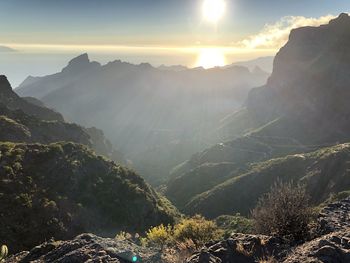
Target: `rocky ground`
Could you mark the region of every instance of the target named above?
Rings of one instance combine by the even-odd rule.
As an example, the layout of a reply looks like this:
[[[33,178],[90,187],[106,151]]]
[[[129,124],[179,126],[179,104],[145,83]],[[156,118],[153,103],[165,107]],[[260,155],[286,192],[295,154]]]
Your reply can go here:
[[[141,262],[149,263],[160,262],[160,254],[151,250],[143,248],[128,241],[120,241],[113,239],[98,237],[92,234],[84,234],[77,236],[74,240],[66,241],[50,241],[36,247],[29,252],[22,252],[6,260],[7,263],[21,263],[32,262],[41,263],[48,262],[66,263],[95,262],[109,262],[118,263]]]
[[[291,248],[281,240],[271,237],[264,236],[235,234],[229,239],[217,243],[209,244],[200,251],[187,260],[187,263],[226,263],[237,262],[244,263],[267,262],[278,262],[289,263],[308,262],[317,263],[321,262],[334,263],[346,263],[350,262],[350,198],[338,202],[330,204],[321,211],[318,219],[320,226],[320,236],[315,239],[298,246]]]
[[[194,254],[185,261],[187,263],[231,263],[235,262],[244,263],[272,263],[276,262],[291,263],[303,262],[312,263],[350,263],[350,198],[338,202],[330,204],[322,210],[319,216],[320,230],[320,235],[313,240],[292,248],[278,238],[260,235],[233,234],[230,238],[222,241],[209,243],[198,252]],[[101,238],[91,234],[83,234],[70,241],[53,241],[47,242],[35,248],[28,252],[23,252],[7,259],[6,263],[45,262],[118,262],[123,263],[134,262],[159,263],[163,262],[161,254],[157,251],[141,247],[129,241],[121,241],[105,238]],[[183,260],[174,262],[175,263],[183,262]]]

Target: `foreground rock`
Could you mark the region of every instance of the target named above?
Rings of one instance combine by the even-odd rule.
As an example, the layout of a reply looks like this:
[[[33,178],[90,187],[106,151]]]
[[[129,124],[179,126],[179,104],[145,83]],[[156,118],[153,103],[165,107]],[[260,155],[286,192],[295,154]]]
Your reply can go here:
[[[186,261],[189,263],[228,263],[235,262],[244,263],[273,262],[295,263],[302,262],[319,263],[323,262],[332,263],[350,263],[350,197],[341,201],[330,204],[323,209],[319,215],[320,231],[320,237],[295,247],[290,247],[280,239],[268,236],[254,235],[233,234],[229,239],[223,241],[210,243],[205,246],[202,250],[196,253]]]
[[[154,263],[161,262],[160,254],[154,251],[140,247],[128,241],[119,241],[107,238],[101,238],[91,234],[83,234],[70,241],[50,241],[34,248],[30,251],[21,253],[11,257],[6,260],[7,263],[19,263],[34,262],[38,263],[45,262],[68,262],[72,263],[87,262],[105,262],[122,263],[137,262]]]
[[[186,260],[180,259],[174,256],[171,260],[166,260],[165,250],[162,255],[159,250],[145,248],[126,240],[118,240],[98,237],[92,234],[83,234],[70,241],[50,241],[36,247],[30,251],[26,251],[13,256],[6,260],[7,263],[46,262],[115,262],[126,263],[130,262],[163,263],[240,263],[273,263],[277,262],[290,263],[306,262],[307,263],[319,263],[323,262],[332,263],[346,263],[350,262],[350,242],[349,211],[350,197],[339,202],[330,204],[321,211],[319,218],[321,225],[321,232],[320,236],[312,240],[296,246],[290,246],[280,238],[262,235],[232,234],[230,238],[222,241],[214,241],[207,244],[199,251],[195,253]],[[325,231],[331,232],[326,234],[321,234]]]
[[[348,198],[341,201],[330,204],[321,211],[319,218],[320,225],[323,232],[325,234],[333,232],[340,231],[347,228],[350,229],[350,197],[348,197]]]
[[[283,244],[282,240],[272,237],[260,235],[255,235],[235,234],[226,240],[216,243],[208,244],[199,252],[195,254],[187,260],[187,263],[216,263],[231,262],[250,263],[259,262],[267,259],[272,256],[275,258],[282,258],[286,252],[288,248],[287,244]]]
[[[300,262],[307,263],[320,263],[324,262],[331,263],[346,263],[350,262],[350,228],[323,236],[322,237],[306,243],[296,248],[283,262],[286,263],[296,263]]]

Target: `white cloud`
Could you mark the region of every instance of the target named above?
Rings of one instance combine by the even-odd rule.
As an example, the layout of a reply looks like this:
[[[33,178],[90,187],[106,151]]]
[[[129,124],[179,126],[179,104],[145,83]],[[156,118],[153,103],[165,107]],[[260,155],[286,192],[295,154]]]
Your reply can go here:
[[[289,35],[291,30],[297,28],[305,26],[318,26],[324,24],[326,24],[332,19],[336,17],[332,15],[328,15],[317,18],[309,18],[301,16],[287,16],[282,18],[277,22],[273,24],[266,24],[262,30],[257,34],[249,37],[239,42],[239,46],[247,48],[263,48],[270,49],[279,48],[285,44],[288,40]]]

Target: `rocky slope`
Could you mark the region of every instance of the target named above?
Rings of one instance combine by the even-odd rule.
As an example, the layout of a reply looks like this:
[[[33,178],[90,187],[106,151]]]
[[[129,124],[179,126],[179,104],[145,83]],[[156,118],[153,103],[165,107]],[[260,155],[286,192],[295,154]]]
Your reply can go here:
[[[138,262],[153,263],[162,262],[160,258],[160,254],[155,251],[143,248],[127,241],[118,241],[113,239],[101,238],[91,234],[83,234],[78,236],[74,239],[69,241],[50,241],[38,246],[29,252],[23,252],[6,260],[9,263],[22,263],[29,262],[46,263],[55,262],[59,263],[68,262],[76,263],[83,262],[102,262],[123,263]]]
[[[0,75],[0,104],[4,105],[11,110],[22,110],[28,114],[47,121],[63,121],[62,115],[50,109],[33,104],[19,97],[12,89],[11,86],[5,75]]]
[[[134,162],[134,167],[145,175],[153,183],[164,181],[164,177],[168,175],[170,168],[184,161],[194,153],[205,148],[218,141],[218,134],[212,130],[218,125],[219,119],[241,106],[251,88],[265,83],[268,74],[262,71],[249,71],[246,67],[236,66],[229,68],[218,68],[206,70],[200,68],[194,69],[155,68],[148,64],[135,65],[119,61],[114,61],[102,66],[95,62],[91,62],[86,53],[72,60],[63,71],[53,75],[43,77],[29,78],[15,90],[22,96],[33,96],[42,100],[45,104],[58,110],[68,119],[85,126],[95,126],[103,129],[108,137]]]
[[[189,211],[196,207],[203,207],[198,210],[207,214],[217,209],[217,200],[209,205],[207,196],[225,196],[219,192],[232,182],[241,181],[243,177],[234,178],[244,174],[244,168],[249,173],[248,165],[292,154],[312,152],[324,147],[350,141],[350,127],[349,123],[350,109],[348,102],[350,95],[350,80],[349,76],[350,68],[350,32],[350,16],[342,13],[339,17],[320,27],[308,27],[292,30],[288,43],[278,53],[275,58],[273,72],[266,85],[252,90],[249,94],[244,108],[224,120],[223,126],[226,131],[226,138],[230,137],[235,139],[218,144],[193,156],[187,161],[173,169],[167,191],[167,195],[181,205],[190,202]],[[200,179],[209,180],[203,188],[199,189],[195,186]],[[216,169],[206,169],[201,179],[196,172],[215,165]],[[186,200],[181,200],[181,189],[188,190]],[[239,192],[251,192],[244,185],[240,185]],[[233,167],[231,171],[224,170],[229,162]],[[253,183],[253,188],[261,189],[261,185]],[[232,210],[235,205],[226,206],[226,211]],[[296,173],[306,174],[302,171],[295,170]],[[300,174],[295,174],[297,181]]]
[[[330,204],[322,210],[319,218],[320,226],[320,230],[319,234],[315,239],[299,244],[293,246],[276,237],[257,235],[250,235],[233,233],[228,239],[220,241],[213,241],[207,244],[201,249],[186,260],[174,261],[171,263],[230,263],[234,262],[247,263],[275,262],[292,263],[306,262],[319,263],[323,262],[334,263],[347,263],[350,259],[350,231],[349,224],[350,198],[338,202]],[[83,234],[70,241],[50,241],[36,247],[29,251],[22,252],[7,259],[6,262],[11,263],[18,262],[22,263],[34,261],[39,262],[118,262],[122,263],[133,262],[165,263],[160,252],[149,249],[142,248],[128,241],[121,241],[103,238],[90,234]]]
[[[169,223],[173,221],[175,211],[169,203],[146,184],[142,178],[133,172],[101,157],[96,155],[85,146],[69,143],[60,143],[45,145],[35,144],[10,143],[0,143],[0,220],[1,224],[0,233],[1,239],[14,251],[26,250],[52,237],[59,239],[69,239],[82,232],[90,231],[104,235],[114,235],[120,230],[140,231],[161,223]]]
[[[22,142],[35,143],[49,143],[63,141],[69,141],[86,145],[93,149],[98,153],[110,158],[121,163],[126,163],[122,154],[115,150],[111,143],[105,137],[101,130],[94,128],[85,128],[76,124],[65,122],[61,114],[45,107],[43,103],[33,98],[21,98],[13,91],[10,84],[5,76],[0,76],[0,141]]]
[[[270,262],[297,263],[301,262],[316,263],[326,262],[329,263],[345,263],[350,261],[350,231],[349,224],[350,216],[349,212],[350,206],[350,197],[337,203],[331,204],[322,211],[319,219],[321,228],[320,236],[303,244],[292,247],[277,238],[267,236],[251,235],[234,234],[228,239],[224,241],[208,243],[200,252],[195,254],[185,262],[189,263],[225,263],[238,262],[247,263]],[[329,224],[326,228],[323,227]]]

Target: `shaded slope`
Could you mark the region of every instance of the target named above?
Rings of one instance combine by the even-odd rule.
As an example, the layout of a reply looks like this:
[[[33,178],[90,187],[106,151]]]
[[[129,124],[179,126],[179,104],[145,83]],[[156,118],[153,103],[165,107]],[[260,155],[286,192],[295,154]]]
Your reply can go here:
[[[6,77],[7,76],[0,75],[0,103],[7,106],[9,109],[16,110],[21,110],[26,112],[27,114],[32,115],[44,120],[54,120],[63,121],[62,115],[50,109],[33,104],[19,97],[16,93],[12,91],[12,88]]]
[[[0,76],[0,141],[23,142],[27,142],[31,143],[35,142],[47,144],[48,143],[63,141],[69,141],[86,145],[92,148],[98,153],[106,156],[118,162],[125,163],[123,155],[117,151],[113,149],[113,145],[107,140],[101,130],[94,128],[85,128],[73,123],[67,123],[59,113],[45,107],[41,102],[33,98],[21,98],[13,91],[10,84],[5,76]]]
[[[101,157],[96,155],[84,146],[70,143],[58,143],[49,145],[0,143],[0,194],[1,198],[0,207],[1,212],[0,217],[1,224],[0,235],[3,241],[14,251],[28,249],[52,237],[59,239],[67,239],[86,231],[90,231],[106,235],[114,235],[119,230],[142,231],[151,226],[173,221],[173,215],[169,204],[161,198],[145,183],[143,179],[133,172]]]

